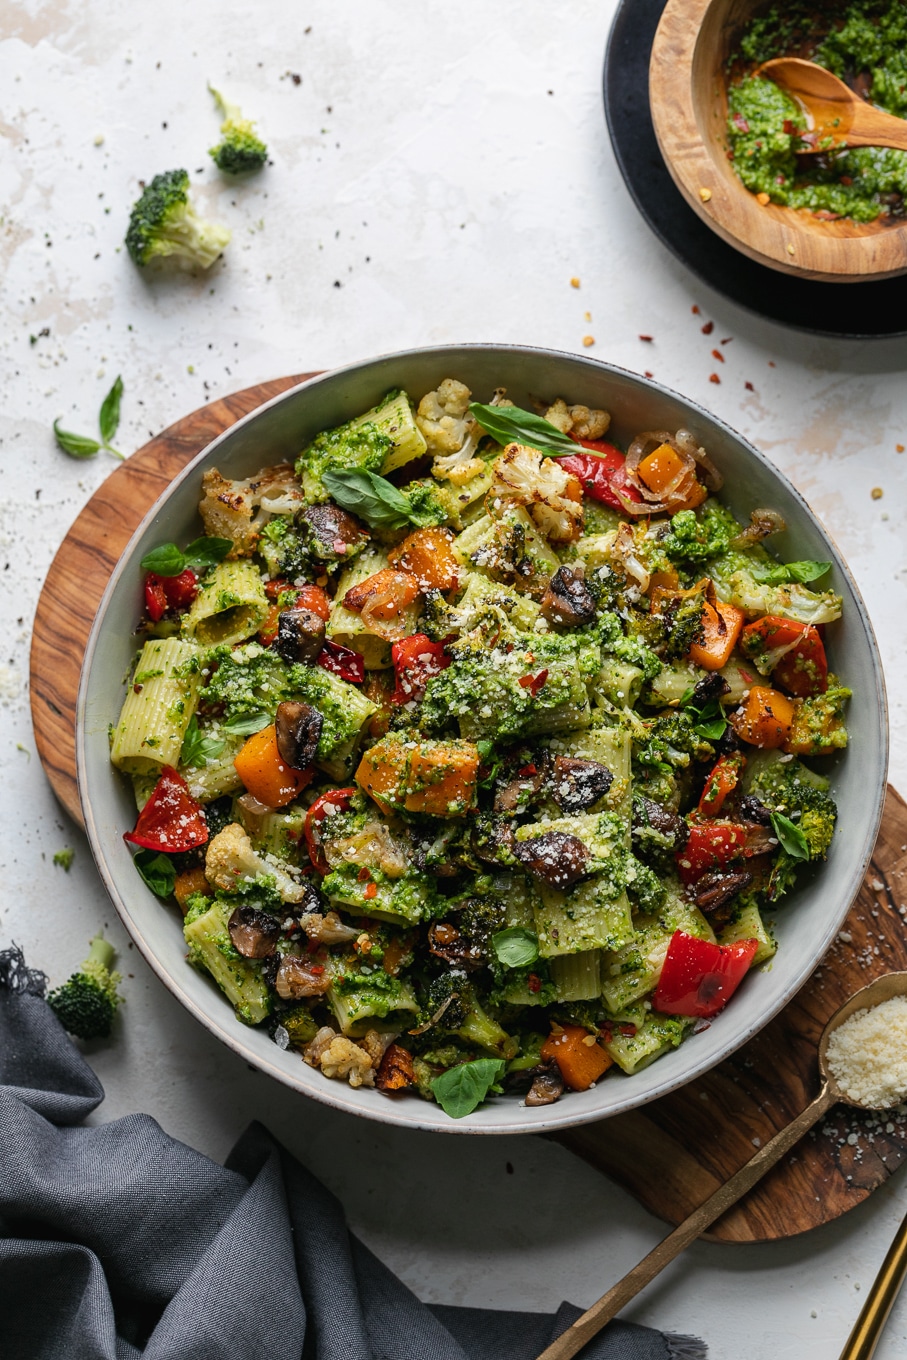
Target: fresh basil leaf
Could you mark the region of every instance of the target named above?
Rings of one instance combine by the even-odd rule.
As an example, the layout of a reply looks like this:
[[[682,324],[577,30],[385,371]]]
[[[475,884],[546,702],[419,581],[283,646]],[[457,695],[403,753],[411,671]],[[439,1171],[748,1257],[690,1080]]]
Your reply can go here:
[[[271,721],[269,713],[262,711],[256,711],[239,715],[221,724],[221,731],[231,735],[251,735],[259,731]]]
[[[143,849],[136,854],[133,862],[140,876],[149,888],[160,898],[168,898],[173,894],[176,876],[176,869],[170,857],[165,854],[148,849]]]
[[[451,1118],[461,1118],[471,1113],[484,1099],[503,1072],[505,1065],[502,1059],[479,1059],[460,1064],[446,1071],[431,1081],[431,1090],[436,1100]]]
[[[386,479],[363,469],[327,470],[322,477],[323,484],[338,505],[361,518],[373,528],[399,530],[408,526],[411,521],[411,506],[405,496]]]
[[[196,540],[187,547],[184,554],[185,564],[200,574],[223,560],[233,547],[232,539],[209,536],[203,536]]]
[[[120,419],[120,404],[123,391],[123,381],[119,375],[104,399],[99,412],[99,428],[104,445],[111,452],[118,452],[110,447],[110,442],[116,433]]]
[[[187,727],[180,754],[180,762],[184,765],[200,767],[221,755],[226,744],[223,739],[205,737],[199,729],[196,717],[192,716]]]
[[[712,741],[720,739],[723,735],[727,726],[727,721],[720,703],[717,698],[711,700],[699,710],[692,706],[687,710],[695,716],[694,731],[700,736],[707,740]]]
[[[535,962],[539,955],[538,939],[535,933],[523,927],[511,927],[494,934],[491,939],[492,946],[499,962],[510,969],[526,966]]]
[[[809,860],[811,856],[808,842],[801,828],[781,813],[772,813],[771,818],[772,828],[782,848],[792,860]]]
[[[70,456],[79,459],[85,459],[95,456],[101,449],[101,444],[96,440],[59,429],[59,420],[55,420],[53,424],[53,430],[58,447]]]
[[[770,572],[767,579],[772,583],[796,582],[806,584],[818,580],[826,574],[831,568],[831,562],[804,560],[783,564]]]
[[[574,455],[583,451],[580,446],[548,421],[541,417],[518,407],[486,405],[474,402],[469,405],[469,412],[483,429],[503,445],[514,442],[526,445],[556,457]]]
[[[186,567],[186,557],[174,543],[166,543],[154,549],[142,558],[140,564],[142,569],[163,577],[177,577]]]

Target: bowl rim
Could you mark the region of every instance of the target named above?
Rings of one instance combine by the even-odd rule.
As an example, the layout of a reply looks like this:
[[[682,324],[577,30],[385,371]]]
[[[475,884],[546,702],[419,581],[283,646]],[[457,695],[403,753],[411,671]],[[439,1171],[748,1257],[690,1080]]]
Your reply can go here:
[[[716,0],[667,0],[655,33],[649,63],[649,99],[655,136],[669,173],[687,203],[720,238],[755,261],[774,270],[800,277],[834,283],[880,281],[907,273],[907,222],[881,227],[871,224],[854,224],[855,230],[846,236],[835,234],[836,222],[820,228],[806,209],[794,209],[770,203],[762,207],[712,148],[712,141],[701,124],[694,87],[697,70],[696,59],[705,18]],[[820,247],[821,259],[811,246]]]
[[[176,476],[143,517],[120,556],[100,600],[84,652],[76,708],[76,758],[79,793],[85,828],[95,865],[123,925],[150,967],[171,994],[212,1034],[245,1061],[291,1089],[339,1111],[403,1128],[466,1135],[545,1134],[607,1119],[645,1105],[692,1082],[741,1048],[788,1004],[820,964],[854,902],[868,867],[881,820],[887,784],[889,733],[887,698],[878,644],[866,606],[847,563],[828,532],[794,485],[760,450],[701,404],[652,379],[600,359],[540,346],[479,342],[422,346],[384,353],[327,370],[274,396],[217,435]],[[106,613],[122,577],[133,567],[133,550],[174,490],[192,477],[228,438],[302,391],[381,365],[400,364],[432,354],[454,356],[459,353],[495,356],[528,354],[618,376],[676,401],[711,422],[768,470],[816,523],[833,553],[834,565],[846,579],[856,601],[871,663],[881,752],[880,777],[860,855],[850,863],[842,915],[825,925],[818,948],[795,972],[784,995],[761,1011],[757,1021],[746,1026],[717,1057],[706,1056],[680,1075],[665,1077],[648,1091],[631,1089],[619,1109],[570,1111],[570,1101],[556,1103],[550,1115],[520,1124],[513,1116],[472,1123],[472,1115],[441,1124],[398,1112],[395,1101],[375,1101],[374,1106],[350,1108],[348,1085],[326,1079],[301,1063],[298,1076],[246,1046],[242,1029],[218,992],[212,1012],[198,1003],[183,984],[183,973],[172,973],[158,955],[120,893],[109,865],[88,788],[85,719],[93,664],[102,639]],[[522,1105],[507,1105],[502,1110],[524,1109]]]

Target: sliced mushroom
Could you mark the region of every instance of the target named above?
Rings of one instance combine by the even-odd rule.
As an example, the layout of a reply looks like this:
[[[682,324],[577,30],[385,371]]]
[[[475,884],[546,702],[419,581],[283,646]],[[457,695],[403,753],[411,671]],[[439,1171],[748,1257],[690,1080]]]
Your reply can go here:
[[[314,661],[323,649],[326,629],[324,620],[312,610],[301,608],[290,608],[280,612],[278,619],[278,633],[275,647],[281,658],[289,663],[309,663]]]
[[[330,975],[326,968],[313,962],[311,958],[303,958],[292,955],[285,955],[281,960],[274,985],[278,995],[284,1000],[296,1000],[325,993],[330,985]]]
[[[607,767],[593,760],[562,756],[557,756],[554,761],[550,781],[552,798],[563,811],[570,813],[582,812],[592,806],[608,792],[613,781],[613,774]]]
[[[486,956],[481,948],[465,939],[456,927],[447,922],[435,922],[429,927],[428,934],[429,950],[431,954],[444,960],[456,968],[471,971],[483,967],[486,961]]]
[[[586,875],[591,854],[585,843],[576,836],[556,831],[552,831],[522,841],[514,840],[512,849],[528,873],[551,887],[562,890],[571,886]]]
[[[323,560],[341,560],[351,547],[357,546],[365,538],[365,529],[353,515],[333,504],[321,504],[308,507],[297,514],[297,522],[306,527],[314,554]]]
[[[324,722],[322,712],[305,702],[285,701],[278,705],[275,721],[277,749],[281,759],[293,769],[305,770],[314,762]]]
[[[739,813],[742,820],[766,826],[771,826],[772,811],[754,795],[744,795],[739,801]]]
[[[670,839],[673,843],[675,848],[679,848],[681,841],[685,841],[688,831],[686,824],[673,810],[665,805],[642,796],[633,799],[633,827],[635,831],[650,828]]]
[[[517,776],[496,788],[493,807],[496,813],[512,812],[518,809],[524,809],[541,789],[544,781],[544,767],[530,766],[534,773]]]
[[[543,618],[553,627],[576,627],[589,622],[594,618],[596,610],[594,597],[582,577],[568,566],[562,566],[552,576],[540,603],[540,611]]]
[[[730,691],[730,686],[723,676],[717,671],[711,671],[700,679],[695,685],[689,702],[693,707],[700,709],[713,700],[721,698]]]
[[[564,1082],[556,1062],[550,1061],[536,1069],[531,1087],[525,1098],[525,1105],[532,1107],[548,1105],[557,1101],[564,1091]]]
[[[472,851],[477,858],[485,863],[512,866],[514,862],[515,848],[513,828],[510,822],[503,818],[481,815],[476,818],[472,829],[470,843]]]
[[[717,871],[706,873],[690,888],[689,892],[698,908],[707,915],[715,914],[730,903],[738,893],[752,884],[753,880],[752,874],[744,869],[737,871]]]
[[[231,940],[234,946],[243,957],[255,959],[262,959],[274,954],[281,931],[280,922],[272,915],[249,905],[240,905],[233,912],[228,921],[228,928]]]

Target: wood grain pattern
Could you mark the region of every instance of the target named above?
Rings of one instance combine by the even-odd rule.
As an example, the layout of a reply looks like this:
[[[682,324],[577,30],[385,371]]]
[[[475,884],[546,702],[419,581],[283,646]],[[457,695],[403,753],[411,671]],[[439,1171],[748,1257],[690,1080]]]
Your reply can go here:
[[[816,1043],[827,1018],[847,996],[882,972],[907,968],[907,940],[899,908],[907,899],[907,804],[891,789],[868,877],[837,943],[796,999],[759,1036],[705,1077],[642,1109],[556,1135],[556,1140],[616,1180],[653,1213],[675,1225],[752,1155],[754,1138],[764,1141],[809,1104],[817,1085]],[[37,748],[54,792],[75,820],[81,820],[75,770],[75,712],[80,666],[92,618],[108,578],[135,527],[172,478],[222,430],[265,401],[312,374],[278,380],[241,391],[190,414],[151,441],[111,474],[78,516],[54,560],[39,601],[31,657],[31,701]],[[839,1136],[814,1133],[709,1232],[710,1239],[727,1242],[763,1241],[790,1236],[834,1219],[866,1198],[907,1157],[907,1120],[895,1120],[889,1133],[883,1124],[851,1146],[842,1135],[875,1121],[870,1117],[842,1111]]]
[[[32,720],[38,753],[56,796],[73,819],[82,825],[75,766],[75,710],[82,659],[93,619],[110,575],[138,524],[169,483],[208,443],[251,410],[315,374],[306,373],[259,384],[210,403],[173,424],[118,466],[89,500],[72,525],[51,566],[37,606],[30,657],[30,697]]]
[[[809,212],[770,204],[763,207],[736,177],[726,155],[727,101],[724,66],[737,33],[761,4],[761,0],[668,0],[657,30],[650,59],[649,94],[654,130],[668,170],[689,205],[722,239],[752,259],[775,270],[810,279],[845,283],[892,277],[907,272],[907,222],[882,218],[862,225],[848,219],[826,222]]]

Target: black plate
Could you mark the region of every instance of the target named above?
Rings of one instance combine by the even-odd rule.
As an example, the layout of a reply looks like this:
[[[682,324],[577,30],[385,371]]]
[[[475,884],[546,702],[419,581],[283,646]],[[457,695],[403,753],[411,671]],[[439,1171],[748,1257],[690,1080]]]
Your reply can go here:
[[[724,242],[690,209],[672,180],[657,145],[648,102],[648,64],[655,31],[667,0],[621,0],[609,37],[604,66],[604,103],[609,132],[620,171],[641,214],[665,246],[698,277],[733,301],[766,318],[816,334],[863,339],[907,335],[907,276],[859,284],[827,283],[795,278],[754,262]]]

